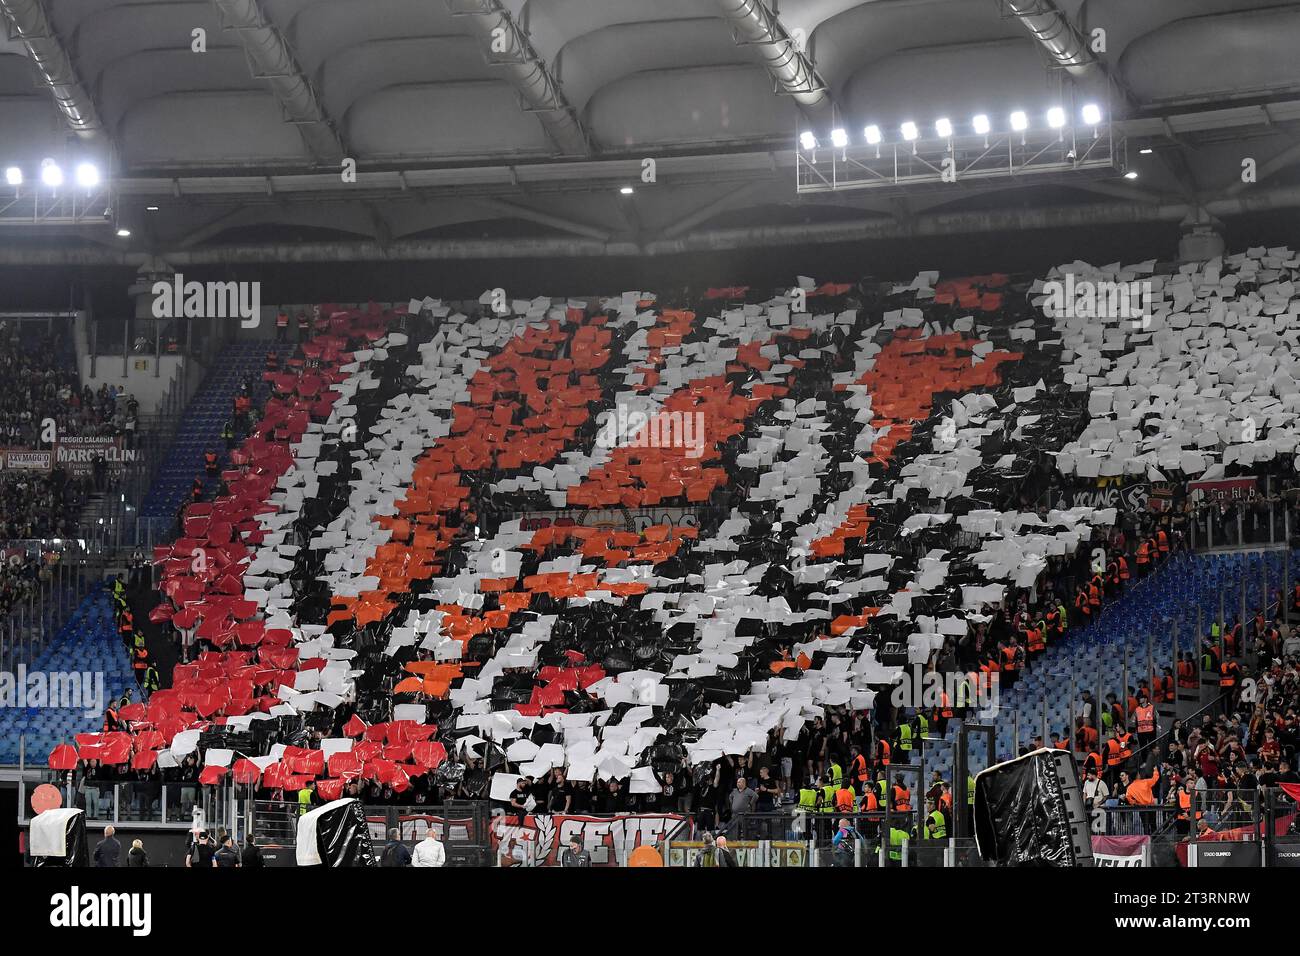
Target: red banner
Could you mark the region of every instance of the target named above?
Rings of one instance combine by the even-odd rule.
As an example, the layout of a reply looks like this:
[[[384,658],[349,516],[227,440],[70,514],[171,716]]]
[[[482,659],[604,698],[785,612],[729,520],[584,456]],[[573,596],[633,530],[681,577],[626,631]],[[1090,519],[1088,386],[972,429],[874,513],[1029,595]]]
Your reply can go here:
[[[527,815],[521,828],[516,816],[500,816],[492,819],[493,852],[523,866],[557,866],[571,838],[579,837],[594,866],[624,866],[633,850],[642,845],[658,846],[682,829],[688,818],[677,814],[641,814],[610,817],[567,815]]]
[[[594,866],[623,866],[634,849],[644,845],[659,846],[683,829],[688,817],[678,814],[640,814],[609,817],[578,815],[537,815],[526,815],[522,827],[515,815],[494,817],[489,827],[493,857],[503,858],[512,865],[535,866],[557,866],[572,837],[579,837]],[[470,839],[471,819],[446,819],[435,814],[402,814],[396,819],[400,837],[405,842],[419,842],[431,828],[444,841],[450,837],[453,841]],[[373,841],[380,846],[387,838],[387,817],[372,814],[367,819]]]
[[[1095,866],[1106,867],[1149,867],[1147,848],[1150,843],[1150,837],[1146,835],[1114,836],[1092,835],[1092,846]]]
[[[1188,487],[1189,496],[1194,503],[1205,501],[1224,503],[1253,499],[1257,494],[1257,479],[1253,477],[1211,481],[1199,481],[1189,482]]]

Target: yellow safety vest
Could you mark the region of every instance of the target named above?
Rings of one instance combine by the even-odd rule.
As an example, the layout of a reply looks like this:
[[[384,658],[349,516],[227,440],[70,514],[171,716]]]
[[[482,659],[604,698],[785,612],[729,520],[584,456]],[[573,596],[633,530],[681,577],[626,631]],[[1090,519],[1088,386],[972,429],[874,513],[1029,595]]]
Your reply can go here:
[[[832,784],[822,788],[823,798],[823,803],[820,812],[827,813],[835,813],[835,793],[839,789],[838,785]]]
[[[935,810],[929,815],[930,822],[926,828],[926,833],[927,839],[946,839],[946,821],[941,811]]]
[[[902,845],[904,841],[908,839],[908,832],[897,828],[891,827],[890,832],[890,844],[889,859],[896,861],[901,861],[902,857]]]

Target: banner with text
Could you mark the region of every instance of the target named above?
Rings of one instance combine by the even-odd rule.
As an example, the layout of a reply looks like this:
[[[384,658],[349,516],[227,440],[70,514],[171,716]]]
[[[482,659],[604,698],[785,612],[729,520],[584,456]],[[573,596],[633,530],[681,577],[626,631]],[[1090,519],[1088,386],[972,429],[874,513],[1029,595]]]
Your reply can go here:
[[[1150,837],[1145,835],[1114,836],[1092,835],[1094,866],[1105,867],[1150,867]]]
[[[14,448],[0,449],[0,470],[47,472],[51,470],[53,454],[50,450],[37,450]]]
[[[1196,481],[1188,483],[1188,494],[1194,504],[1207,502],[1223,504],[1254,499],[1258,493],[1258,484],[1255,476],[1211,481]]]
[[[71,436],[60,439],[55,449],[54,464],[63,466],[71,475],[89,475],[93,473],[95,461],[102,456],[110,471],[139,460],[137,450],[124,448],[121,437],[93,436]]]

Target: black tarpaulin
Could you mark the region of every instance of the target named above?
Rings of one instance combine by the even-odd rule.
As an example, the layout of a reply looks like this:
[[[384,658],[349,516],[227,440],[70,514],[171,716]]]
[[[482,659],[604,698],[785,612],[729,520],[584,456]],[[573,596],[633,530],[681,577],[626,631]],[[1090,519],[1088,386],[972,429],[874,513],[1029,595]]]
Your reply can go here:
[[[333,868],[376,867],[378,863],[374,855],[367,824],[360,802],[355,799],[336,800],[303,816],[299,819],[297,862],[299,866],[319,865]]]
[[[1005,866],[1073,867],[1079,865],[1074,850],[1063,784],[1050,751],[1038,750],[1023,757],[994,766],[977,775],[974,808],[975,834],[979,851],[984,859]]]

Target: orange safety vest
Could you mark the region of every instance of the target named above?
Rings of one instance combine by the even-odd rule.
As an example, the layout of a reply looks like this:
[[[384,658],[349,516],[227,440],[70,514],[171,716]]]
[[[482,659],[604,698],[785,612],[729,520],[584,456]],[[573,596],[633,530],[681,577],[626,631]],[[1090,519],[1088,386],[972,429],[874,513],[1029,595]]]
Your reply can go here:
[[[940,708],[940,716],[944,718],[952,718],[954,714],[949,697],[945,691],[942,691],[940,698],[941,703]]]
[[[1155,707],[1149,704],[1144,707],[1140,706],[1135,709],[1137,727],[1138,733],[1151,733],[1155,731]]]
[[[1155,678],[1155,699],[1160,702],[1166,703],[1175,701],[1174,681],[1172,676],[1166,675]]]
[[[1016,649],[1014,646],[1007,646],[1002,649],[1002,653],[1004,658],[1003,666],[1003,670],[1009,672],[1014,672],[1017,668],[1015,663]]]
[[[1088,585],[1088,602],[1093,607],[1098,607],[1101,602],[1101,590],[1095,580]]]
[[[1242,625],[1237,622],[1224,636],[1224,648],[1226,655],[1232,657],[1237,656],[1239,639],[1241,635]]]
[[[1190,661],[1180,661],[1178,664],[1178,686],[1185,688],[1194,688],[1198,686],[1198,682],[1195,671],[1195,665]]]
[[[205,465],[209,467],[215,467],[217,463],[217,454],[209,452],[204,454]]]
[[[1100,753],[1096,751],[1091,751],[1084,757],[1084,763],[1085,773],[1090,765],[1099,774],[1102,769],[1102,758]]]
[[[872,786],[868,786],[864,789],[860,809],[864,812],[873,812],[879,810],[879,802],[877,797],[876,788]]]
[[[884,766],[888,766],[890,762],[891,750],[890,744],[886,740],[880,739],[877,745],[877,761]]]
[[[1123,760],[1123,749],[1117,738],[1109,738],[1106,743],[1107,752],[1106,757],[1106,763],[1107,767],[1114,767],[1119,765]]]
[[[866,782],[869,778],[866,759],[860,752],[853,760],[850,768],[850,772],[859,783]]]
[[[1185,821],[1189,819],[1192,802],[1192,798],[1191,794],[1185,791],[1179,791],[1178,796],[1179,812],[1176,819]],[[1199,821],[1203,816],[1203,812],[1197,811],[1194,816]]]
[[[1167,554],[1170,550],[1169,546],[1168,537],[1165,531],[1163,529],[1158,531],[1156,536],[1158,549],[1161,555]]]
[[[1149,563],[1149,546],[1146,541],[1142,541],[1137,548],[1136,560],[1139,565],[1144,565]]]
[[[1130,579],[1130,573],[1127,561],[1125,557],[1121,555],[1118,560],[1121,581],[1125,581]]]
[[[1239,668],[1235,661],[1225,661],[1219,665],[1220,676],[1219,685],[1222,688],[1229,688],[1236,685],[1236,678]]]
[[[1132,756],[1132,741],[1131,734],[1126,732],[1119,737],[1119,741],[1121,748],[1121,758],[1125,760]]]
[[[850,789],[846,787],[842,787],[835,793],[835,802],[837,809],[846,812],[852,812],[855,808],[855,799],[854,792]]]
[[[1026,633],[1027,651],[1034,652],[1042,651],[1046,649],[1045,628],[1032,627]]]
[[[900,812],[907,812],[911,810],[910,799],[910,790],[905,786],[895,785],[893,789],[894,803],[894,810]]]

